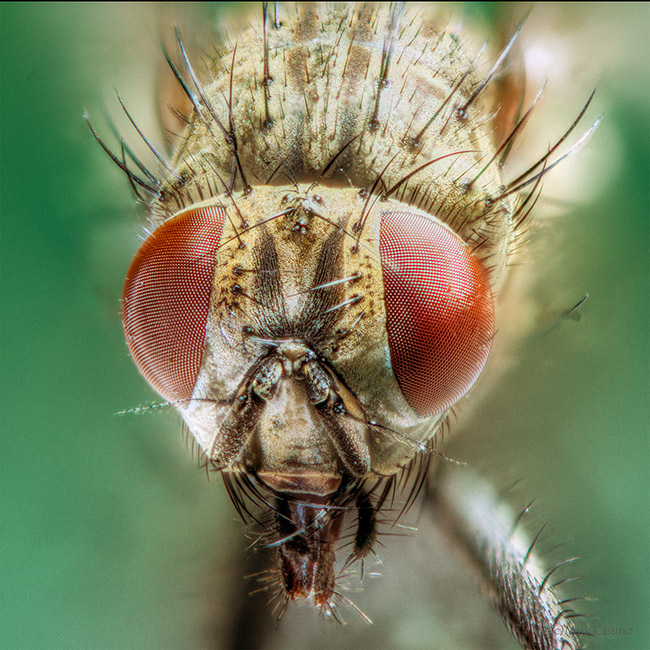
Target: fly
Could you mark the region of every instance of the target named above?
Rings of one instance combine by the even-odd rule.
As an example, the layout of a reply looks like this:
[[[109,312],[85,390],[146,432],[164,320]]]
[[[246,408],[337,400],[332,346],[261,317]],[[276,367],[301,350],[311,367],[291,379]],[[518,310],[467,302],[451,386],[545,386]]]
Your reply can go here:
[[[576,648],[579,640],[547,574],[531,560],[532,550],[480,483],[456,478],[443,467],[429,472],[440,433],[453,407],[468,393],[485,365],[495,336],[499,296],[518,237],[539,196],[542,178],[565,157],[557,152],[585,113],[591,98],[563,136],[540,158],[507,183],[501,170],[538,100],[515,112],[511,107],[522,98],[492,92],[519,31],[486,68],[432,12],[413,12],[401,3],[273,8],[264,3],[259,24],[243,30],[230,50],[207,62],[204,78],[193,65],[177,33],[178,60],[167,59],[185,98],[185,108],[171,109],[186,127],[169,160],[154,149],[127,112],[128,117],[161,166],[152,172],[128,150],[117,156],[93,133],[147,207],[155,229],[137,252],[126,277],[122,303],[123,328],[132,358],[151,386],[181,414],[212,470],[220,472],[235,507],[244,520],[257,522],[263,531],[256,545],[276,550],[276,561],[262,580],[279,584],[278,616],[292,600],[307,600],[331,619],[341,620],[341,606],[354,606],[337,586],[336,554],[347,536],[351,539],[345,569],[374,553],[381,524],[396,523],[432,476],[427,497],[482,573],[489,592],[510,628],[526,648]],[[480,493],[484,510],[479,518],[469,507]]]

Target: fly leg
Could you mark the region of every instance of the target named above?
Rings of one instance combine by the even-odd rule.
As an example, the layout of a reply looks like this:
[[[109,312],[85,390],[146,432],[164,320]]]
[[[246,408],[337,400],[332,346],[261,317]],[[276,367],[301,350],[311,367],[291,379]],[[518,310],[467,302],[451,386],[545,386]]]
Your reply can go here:
[[[427,497],[437,520],[455,545],[460,548],[478,575],[495,608],[511,632],[526,650],[577,650],[580,646],[579,633],[571,620],[576,616],[566,600],[561,600],[554,588],[559,584],[554,577],[555,570],[572,560],[561,563],[549,571],[542,570],[533,550],[537,538],[530,542],[518,527],[519,520],[501,500],[491,487],[464,468],[440,466]]]

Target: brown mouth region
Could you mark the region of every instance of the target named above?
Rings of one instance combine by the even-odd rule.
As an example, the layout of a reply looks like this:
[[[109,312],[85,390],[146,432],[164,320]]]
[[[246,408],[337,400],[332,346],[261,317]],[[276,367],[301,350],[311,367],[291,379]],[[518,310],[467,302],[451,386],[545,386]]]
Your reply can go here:
[[[296,498],[279,497],[276,515],[279,538],[277,549],[279,555],[282,584],[286,594],[293,601],[304,598],[311,600],[313,604],[325,613],[332,613],[332,602],[335,592],[335,550],[340,537],[344,521],[345,508],[337,508],[330,503],[330,497],[303,494]]]
[[[350,601],[336,590],[338,576],[335,567],[335,555],[344,526],[351,516],[355,520],[353,542],[344,569],[357,560],[362,560],[371,552],[376,539],[376,516],[384,504],[392,481],[372,481],[370,486],[364,480],[342,475],[303,471],[292,473],[260,472],[255,478],[274,495],[265,503],[273,509],[272,535],[266,547],[276,550],[279,567],[280,585],[284,593],[285,602],[305,599],[327,616],[331,616],[338,620],[337,603]]]

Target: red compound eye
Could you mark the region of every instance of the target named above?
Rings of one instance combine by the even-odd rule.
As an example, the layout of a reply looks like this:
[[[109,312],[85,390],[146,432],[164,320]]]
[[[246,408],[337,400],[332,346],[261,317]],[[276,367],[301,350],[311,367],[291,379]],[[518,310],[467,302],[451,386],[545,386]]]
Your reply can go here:
[[[380,229],[380,251],[383,276],[388,339],[393,370],[399,385],[410,406],[421,416],[428,416],[447,410],[469,390],[486,362],[494,331],[494,309],[487,273],[462,240],[441,224],[424,216],[403,212],[382,214]]]
[[[191,397],[201,363],[215,267],[215,258],[222,234],[225,213],[222,207],[209,206],[184,212],[165,222],[149,236],[137,253],[129,269],[123,291],[122,318],[127,343],[131,354],[142,374],[161,395],[170,400],[187,399]]]

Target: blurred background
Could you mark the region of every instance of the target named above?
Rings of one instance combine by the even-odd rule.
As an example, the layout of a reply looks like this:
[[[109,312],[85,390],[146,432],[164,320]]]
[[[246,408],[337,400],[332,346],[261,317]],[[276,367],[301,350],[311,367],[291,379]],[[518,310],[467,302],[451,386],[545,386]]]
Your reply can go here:
[[[344,629],[331,626],[307,611],[293,608],[275,632],[263,598],[240,610],[254,584],[241,577],[251,571],[247,540],[217,476],[207,480],[181,437],[179,417],[163,409],[118,417],[120,411],[157,402],[131,362],[122,337],[119,308],[122,281],[138,242],[142,221],[125,178],[100,150],[81,117],[85,107],[110,140],[106,113],[116,113],[115,87],[137,120],[146,124],[155,112],[154,95],[162,65],[159,42],[177,22],[187,35],[216,23],[217,4],[117,4],[1,3],[1,25],[1,356],[0,555],[1,568],[0,643],[3,648],[237,648],[237,628],[261,629],[255,643],[261,647],[414,648],[515,648],[464,570],[417,509],[408,518],[423,530],[412,538],[387,540],[381,579],[366,580],[365,593],[350,596],[376,621],[370,629],[353,619]],[[565,130],[596,83],[599,88],[584,129],[602,112],[605,119],[591,141],[548,178],[541,234],[547,245],[532,244],[530,262],[544,278],[539,290],[543,320],[499,385],[481,403],[446,452],[478,469],[501,488],[520,480],[507,496],[516,509],[536,498],[530,530],[549,521],[546,545],[551,557],[584,556],[574,573],[584,575],[570,593],[596,598],[583,609],[595,617],[578,624],[596,635],[586,641],[589,648],[641,650],[650,647],[649,403],[650,5],[607,3],[535,6],[521,35],[530,65],[551,66],[549,93],[539,111],[561,122],[537,127],[526,145],[537,156]],[[468,4],[465,19],[495,32],[511,30],[530,7]],[[560,316],[588,293],[579,321]]]

